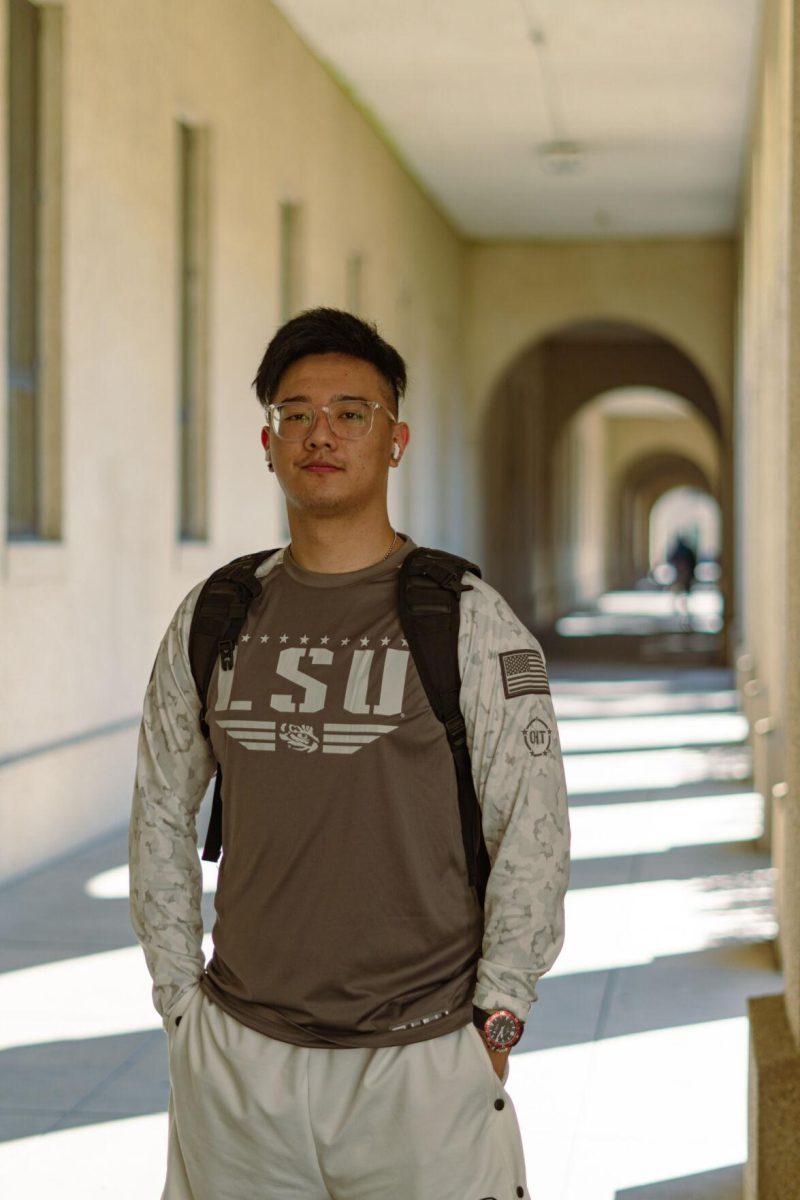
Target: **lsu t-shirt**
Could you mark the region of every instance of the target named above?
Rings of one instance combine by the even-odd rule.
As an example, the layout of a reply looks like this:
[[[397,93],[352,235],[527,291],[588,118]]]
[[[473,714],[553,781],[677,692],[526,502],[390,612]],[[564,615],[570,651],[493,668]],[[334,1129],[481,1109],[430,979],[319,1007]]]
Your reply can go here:
[[[242,1023],[273,1037],[304,1046],[394,1045],[426,1039],[455,1030],[470,1021],[484,917],[467,877],[454,764],[444,728],[432,712],[397,613],[398,569],[416,544],[408,537],[385,561],[344,573],[312,572],[298,565],[285,547],[273,555],[237,641],[232,670],[222,671],[218,657],[210,682],[207,716],[214,753],[222,768],[222,855],[215,899],[214,952],[200,983],[209,997]]]

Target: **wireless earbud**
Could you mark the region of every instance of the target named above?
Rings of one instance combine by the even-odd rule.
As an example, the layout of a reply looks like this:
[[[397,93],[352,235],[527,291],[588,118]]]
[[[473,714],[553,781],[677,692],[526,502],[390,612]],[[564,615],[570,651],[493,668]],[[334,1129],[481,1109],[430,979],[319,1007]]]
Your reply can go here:
[[[395,442],[393,445],[392,454],[392,458],[396,461],[400,458],[400,450],[399,445]]]

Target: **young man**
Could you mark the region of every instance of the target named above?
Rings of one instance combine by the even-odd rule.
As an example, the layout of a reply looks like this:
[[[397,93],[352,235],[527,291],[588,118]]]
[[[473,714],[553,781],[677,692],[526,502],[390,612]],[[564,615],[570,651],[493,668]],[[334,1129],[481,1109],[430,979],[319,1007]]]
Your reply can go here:
[[[458,648],[461,704],[491,870],[483,911],[467,878],[453,759],[444,728],[432,711],[397,615],[398,568],[417,543],[391,526],[387,514],[388,469],[399,467],[410,434],[397,409],[407,381],[403,360],[372,326],[343,311],[316,308],[287,322],[270,341],[253,384],[268,416],[260,438],[286,501],[291,543],[265,558],[256,572],[261,584],[236,643],[232,670],[213,669],[208,696],[209,745],[199,727],[200,700],[188,665],[188,632],[202,581],[180,603],[159,647],[144,700],[130,830],[130,915],[153,981],[153,1001],[167,1031],[170,1074],[168,1167],[162,1200],[505,1200],[529,1196],[517,1114],[507,1090],[508,1054],[536,997],[536,981],[551,968],[563,944],[570,836],[563,762],[541,647],[498,592],[472,572],[464,572]],[[202,953],[201,874],[194,820],[218,760],[224,769],[223,852],[215,898],[214,953],[207,967]]]

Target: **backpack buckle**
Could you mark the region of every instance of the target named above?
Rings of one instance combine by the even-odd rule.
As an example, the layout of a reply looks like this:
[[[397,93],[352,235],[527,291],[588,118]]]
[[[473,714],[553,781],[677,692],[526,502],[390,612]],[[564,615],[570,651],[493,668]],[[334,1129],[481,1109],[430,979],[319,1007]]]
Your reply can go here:
[[[461,573],[460,569],[453,568],[436,561],[428,560],[422,566],[423,573],[431,577],[442,586],[452,591],[459,597],[462,591],[473,590],[471,585],[463,584],[460,577]]]
[[[219,642],[219,649],[221,660],[221,666],[223,670],[228,670],[233,668],[233,642],[227,638]]]
[[[466,741],[466,727],[461,712],[448,718],[444,722],[448,739],[451,745],[457,746]]]

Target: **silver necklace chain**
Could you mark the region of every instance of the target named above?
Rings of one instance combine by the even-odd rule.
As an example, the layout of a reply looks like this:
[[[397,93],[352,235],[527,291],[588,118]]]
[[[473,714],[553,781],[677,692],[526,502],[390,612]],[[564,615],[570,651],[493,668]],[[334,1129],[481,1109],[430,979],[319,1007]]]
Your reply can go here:
[[[397,533],[398,532],[394,531],[394,536],[391,544],[387,552],[381,561],[385,561],[389,556],[394,548],[394,545],[397,538]]]
[[[397,539],[397,531],[393,530],[394,536],[391,544],[389,549],[380,561],[385,561],[393,551],[395,542]],[[291,551],[291,541],[288,548],[288,551],[292,559],[294,560],[294,556]]]

